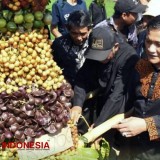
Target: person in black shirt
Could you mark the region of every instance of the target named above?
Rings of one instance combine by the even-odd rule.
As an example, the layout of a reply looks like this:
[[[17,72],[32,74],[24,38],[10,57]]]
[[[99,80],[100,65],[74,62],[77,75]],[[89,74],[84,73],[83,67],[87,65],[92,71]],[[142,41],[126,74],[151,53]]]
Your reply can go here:
[[[65,78],[72,86],[73,88],[77,71],[81,68],[85,60],[84,56],[84,52],[85,52],[88,46],[88,36],[90,32],[91,28],[91,21],[89,16],[90,15],[85,12],[81,10],[80,11],[76,11],[70,14],[69,18],[68,19],[68,29],[69,33],[54,40],[52,45],[53,53],[54,60],[57,62],[58,66],[59,66],[63,69],[63,73],[65,77]]]
[[[109,28],[105,27],[98,27],[94,28],[89,38],[89,47],[85,54],[86,59],[85,63],[79,71],[76,77],[76,81],[74,89],[74,93],[75,93],[73,101],[74,106],[71,110],[71,117],[74,121],[74,123],[78,122],[80,115],[82,114],[83,106],[87,93],[98,88],[103,88],[103,91],[100,92],[101,96],[101,108],[97,108],[98,117],[95,122],[95,126],[99,125],[106,120],[117,114],[125,111],[124,107],[128,102],[128,97],[130,90],[130,84],[132,80],[131,77],[134,66],[138,59],[136,52],[130,45],[125,42],[121,43],[122,44],[117,43],[116,37],[115,33],[110,30]]]
[[[134,101],[133,100],[134,111],[131,117],[125,119],[120,123],[112,127],[117,128],[124,137],[126,137],[126,141],[129,140],[130,142],[129,154],[130,156],[129,160],[159,160],[160,158],[160,100],[160,16],[157,16],[150,21],[147,28],[147,33],[145,43],[145,52],[147,56],[147,59],[140,59],[136,66],[135,73],[132,78],[135,78],[133,86],[135,86],[135,96],[133,97]],[[122,155],[126,156],[126,150],[122,150]],[[123,157],[122,160],[126,159],[126,157]]]
[[[89,11],[93,25],[94,26],[100,22],[108,18],[107,17],[105,6],[105,1],[103,0],[98,1],[100,0],[93,0],[89,7]]]

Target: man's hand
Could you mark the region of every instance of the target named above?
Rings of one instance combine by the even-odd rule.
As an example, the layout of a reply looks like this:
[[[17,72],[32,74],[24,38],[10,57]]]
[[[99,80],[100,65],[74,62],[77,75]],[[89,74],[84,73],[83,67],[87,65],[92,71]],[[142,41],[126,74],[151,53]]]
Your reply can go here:
[[[145,131],[147,131],[147,128],[145,120],[141,118],[133,117],[128,118],[124,119],[121,123],[118,124],[113,126],[112,128],[115,128],[119,130],[123,136],[128,137],[132,137],[137,135]]]
[[[71,119],[73,120],[74,124],[78,124],[77,123],[82,113],[82,108],[79,106],[74,106],[71,110]]]
[[[51,32],[54,36],[56,38],[61,37],[63,35],[58,31],[57,26],[51,26]]]

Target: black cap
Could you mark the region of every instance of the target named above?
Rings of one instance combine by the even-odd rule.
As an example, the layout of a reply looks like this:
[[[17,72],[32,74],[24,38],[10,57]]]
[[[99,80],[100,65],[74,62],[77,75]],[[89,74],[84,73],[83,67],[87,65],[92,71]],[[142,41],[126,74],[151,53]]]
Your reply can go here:
[[[93,29],[92,32],[89,37],[89,45],[88,49],[85,54],[85,57],[89,59],[100,61],[101,61],[105,60],[111,51],[113,47],[116,42],[115,40],[115,36],[113,32],[107,27],[97,27]]]
[[[128,12],[139,13],[143,13],[147,7],[146,5],[143,5],[138,2],[136,1],[138,0],[117,0],[117,1],[114,8],[116,12],[117,11],[121,13]]]

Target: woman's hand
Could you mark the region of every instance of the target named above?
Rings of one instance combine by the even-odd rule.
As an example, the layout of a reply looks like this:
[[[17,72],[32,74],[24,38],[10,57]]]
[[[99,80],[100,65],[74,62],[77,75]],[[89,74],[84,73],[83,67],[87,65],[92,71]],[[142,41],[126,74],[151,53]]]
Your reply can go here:
[[[147,126],[145,120],[141,118],[133,117],[128,118],[124,119],[121,123],[118,124],[113,126],[112,128],[115,128],[119,130],[119,133],[120,131],[122,135],[126,137],[132,137],[137,135],[145,131],[147,131]]]

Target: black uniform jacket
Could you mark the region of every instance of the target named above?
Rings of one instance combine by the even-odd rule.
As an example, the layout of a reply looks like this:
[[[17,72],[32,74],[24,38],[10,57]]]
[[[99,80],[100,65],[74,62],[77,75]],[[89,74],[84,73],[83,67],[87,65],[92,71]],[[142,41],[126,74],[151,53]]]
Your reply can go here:
[[[132,79],[132,72],[136,63],[138,59],[138,57],[135,51],[130,45],[125,42],[123,42],[120,46],[119,50],[116,54],[116,55],[109,63],[105,64],[103,64],[97,61],[91,60],[86,60],[83,66],[79,71],[77,76],[76,77],[76,84],[74,89],[75,95],[73,101],[73,105],[76,106],[80,106],[82,107],[85,100],[86,94],[87,93],[101,86],[102,87],[104,88],[102,93],[100,94],[103,94],[102,99],[103,103],[101,112],[98,118],[95,123],[95,126],[100,124],[106,120],[119,113],[125,112],[125,105],[127,109],[128,108],[130,99],[128,96],[129,96],[132,89],[131,83]]]

